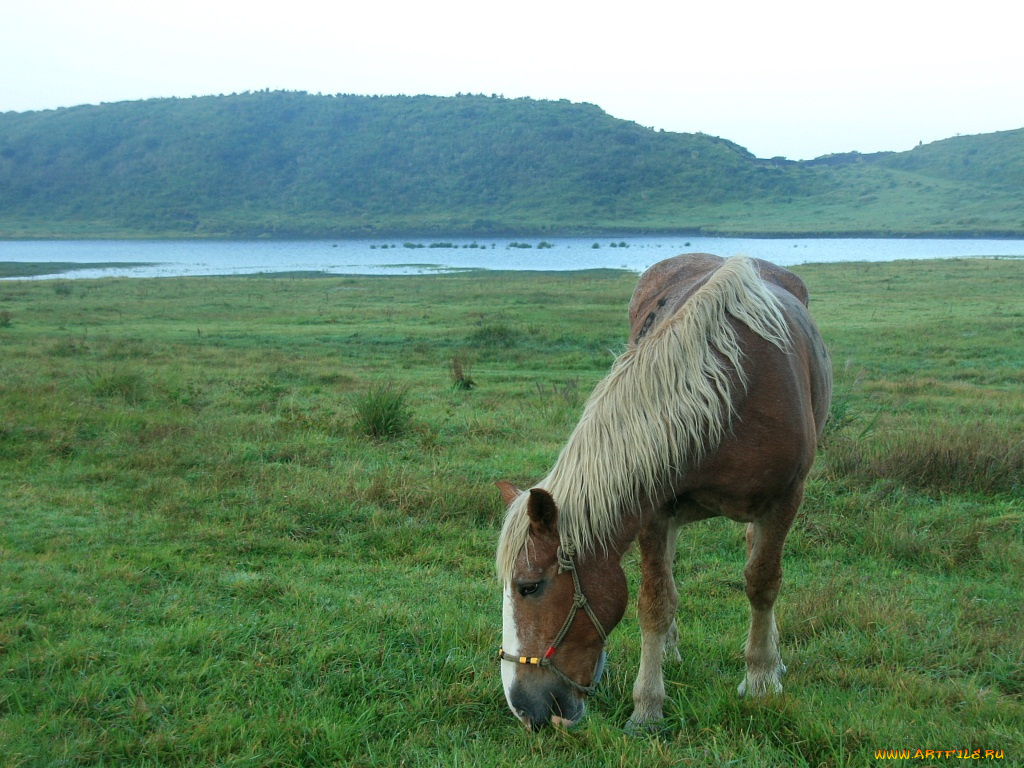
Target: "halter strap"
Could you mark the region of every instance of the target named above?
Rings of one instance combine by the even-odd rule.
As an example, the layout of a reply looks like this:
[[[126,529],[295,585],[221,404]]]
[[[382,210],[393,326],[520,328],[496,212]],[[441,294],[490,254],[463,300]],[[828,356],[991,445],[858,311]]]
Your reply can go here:
[[[593,624],[602,640],[602,646],[607,643],[608,635],[584,594],[574,560],[575,550],[572,544],[566,544],[559,547],[556,552],[559,574],[569,572],[573,578],[574,592],[572,605],[564,623],[547,650],[542,657],[512,656],[499,648],[498,658],[503,661],[549,668],[556,676],[576,690],[586,695],[594,694],[603,669],[599,662],[598,671],[591,685],[584,686],[570,678],[556,666],[552,662],[551,658],[567,634],[578,611],[582,608]]]

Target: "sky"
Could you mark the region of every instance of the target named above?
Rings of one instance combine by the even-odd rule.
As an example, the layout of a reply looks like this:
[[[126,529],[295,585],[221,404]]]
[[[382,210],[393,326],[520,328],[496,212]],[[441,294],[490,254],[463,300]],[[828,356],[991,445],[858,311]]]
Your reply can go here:
[[[0,112],[17,112],[161,97],[188,97],[273,89],[329,94],[489,94],[594,103],[613,116],[665,131],[709,134],[734,141],[760,157],[807,159],[837,152],[901,151],[947,137],[1024,128],[1024,45],[1020,45],[1020,17],[1012,0],[975,0],[968,4],[896,0],[797,0],[672,3],[662,0],[635,0],[625,3],[529,0],[506,3],[483,0],[246,0],[29,0],[5,3],[0,30]]]

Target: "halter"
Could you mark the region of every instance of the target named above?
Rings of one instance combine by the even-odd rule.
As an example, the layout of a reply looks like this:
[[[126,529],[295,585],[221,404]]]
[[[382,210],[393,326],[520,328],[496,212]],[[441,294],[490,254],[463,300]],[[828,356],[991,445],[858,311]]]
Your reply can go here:
[[[573,559],[575,552],[571,543],[558,547],[556,554],[559,575],[568,571],[572,576],[574,585],[573,602],[567,617],[552,643],[542,657],[513,656],[500,649],[498,654],[499,660],[522,664],[548,668],[563,681],[582,694],[589,695],[594,693],[603,672],[604,645],[608,639],[607,633],[592,608],[583,592],[576,567]],[[551,658],[567,634],[577,613],[581,608],[586,612],[602,640],[602,655],[599,659],[596,674],[590,686],[584,686],[573,680],[552,663]]]

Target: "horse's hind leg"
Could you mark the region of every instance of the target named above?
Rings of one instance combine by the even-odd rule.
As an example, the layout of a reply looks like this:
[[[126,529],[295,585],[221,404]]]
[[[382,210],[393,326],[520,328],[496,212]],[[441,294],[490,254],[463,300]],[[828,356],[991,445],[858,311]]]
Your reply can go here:
[[[745,569],[746,592],[751,608],[751,623],[745,650],[746,671],[745,678],[738,688],[739,696],[757,696],[782,692],[781,678],[786,672],[779,649],[778,633],[774,613],[774,605],[780,589],[782,573],[781,562],[783,546],[789,529],[802,498],[802,488],[788,500],[763,519],[747,525],[747,561]]]
[[[638,617],[642,635],[640,669],[633,689],[634,710],[628,727],[636,728],[662,719],[665,694],[662,664],[665,652],[679,654],[674,645],[677,641],[675,616],[678,605],[678,593],[674,582],[673,571],[677,525],[669,518],[658,518],[647,525],[638,538],[641,556],[641,582],[638,601]]]

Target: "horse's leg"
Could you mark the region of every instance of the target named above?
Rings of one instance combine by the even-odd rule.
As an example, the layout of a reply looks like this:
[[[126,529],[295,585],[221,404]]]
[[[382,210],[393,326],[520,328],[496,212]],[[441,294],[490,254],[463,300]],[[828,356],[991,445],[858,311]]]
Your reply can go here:
[[[745,678],[738,688],[739,696],[761,696],[782,691],[781,677],[787,672],[779,650],[778,633],[774,615],[774,605],[778,595],[782,576],[781,560],[784,542],[802,498],[802,487],[788,499],[778,505],[772,514],[747,526],[747,561],[745,569],[746,592],[751,608],[751,623],[745,650],[746,671]]]
[[[634,711],[630,719],[631,728],[662,720],[665,692],[662,664],[668,643],[677,643],[675,616],[678,604],[678,593],[674,582],[673,571],[677,526],[671,518],[656,516],[643,529],[638,538],[641,557],[641,582],[638,601],[638,617],[642,634],[640,667],[633,691]]]
[[[663,653],[664,657],[676,662],[681,662],[682,658],[678,648],[679,641],[678,637],[677,620],[673,617],[667,636]]]

